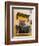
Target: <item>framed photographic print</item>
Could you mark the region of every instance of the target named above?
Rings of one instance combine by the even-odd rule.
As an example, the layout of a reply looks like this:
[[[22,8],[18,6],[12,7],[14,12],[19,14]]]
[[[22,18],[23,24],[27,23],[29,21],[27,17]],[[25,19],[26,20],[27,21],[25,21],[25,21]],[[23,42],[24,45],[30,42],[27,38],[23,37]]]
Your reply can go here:
[[[34,43],[38,42],[38,4],[36,3],[31,3],[17,2],[11,2],[7,1],[6,3],[5,1],[5,44],[8,44],[6,45],[11,44],[17,44],[30,43]]]

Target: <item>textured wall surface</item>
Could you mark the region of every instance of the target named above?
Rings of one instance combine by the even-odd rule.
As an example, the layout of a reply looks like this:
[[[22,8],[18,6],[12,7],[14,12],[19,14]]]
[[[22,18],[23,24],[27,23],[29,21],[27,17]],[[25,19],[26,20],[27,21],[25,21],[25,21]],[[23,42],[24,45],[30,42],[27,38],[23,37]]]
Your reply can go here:
[[[38,5],[38,43],[39,41],[39,3]]]

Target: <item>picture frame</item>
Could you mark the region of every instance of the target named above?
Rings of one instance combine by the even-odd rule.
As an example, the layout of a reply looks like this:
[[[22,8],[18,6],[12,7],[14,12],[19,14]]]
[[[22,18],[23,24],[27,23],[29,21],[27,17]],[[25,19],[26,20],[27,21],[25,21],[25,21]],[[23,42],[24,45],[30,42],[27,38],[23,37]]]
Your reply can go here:
[[[34,43],[38,42],[38,3],[30,3],[24,2],[26,3],[22,2],[14,2],[6,1],[5,4],[5,43],[6,45],[13,44],[19,44],[30,43]]]

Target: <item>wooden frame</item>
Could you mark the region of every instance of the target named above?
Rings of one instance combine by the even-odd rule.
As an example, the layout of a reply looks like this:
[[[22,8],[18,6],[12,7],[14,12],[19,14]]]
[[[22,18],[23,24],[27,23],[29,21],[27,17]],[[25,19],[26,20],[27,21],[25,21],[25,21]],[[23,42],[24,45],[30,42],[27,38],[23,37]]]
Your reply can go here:
[[[9,45],[10,44],[17,44],[30,43],[34,43],[38,42],[38,4],[36,3],[30,3],[18,2],[11,2],[7,1],[6,3],[5,1],[5,44]],[[10,41],[10,5],[15,5],[20,6],[18,5],[25,6],[35,6],[36,10],[36,11],[35,14],[36,12],[35,21],[35,40],[28,40],[16,41]]]

